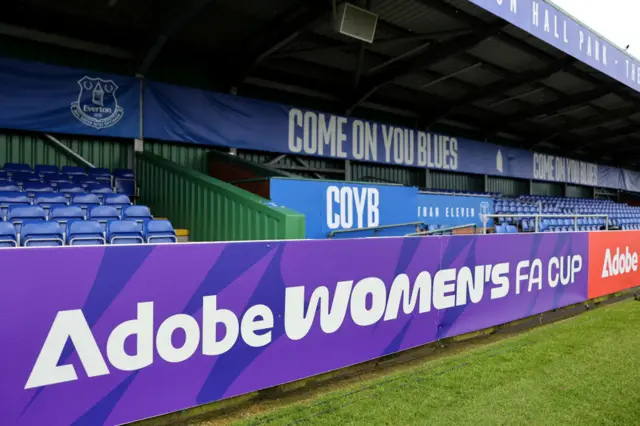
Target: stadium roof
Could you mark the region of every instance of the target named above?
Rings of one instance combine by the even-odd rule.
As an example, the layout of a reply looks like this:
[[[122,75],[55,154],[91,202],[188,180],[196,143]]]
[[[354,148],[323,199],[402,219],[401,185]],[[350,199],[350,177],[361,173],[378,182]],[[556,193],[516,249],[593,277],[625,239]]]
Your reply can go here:
[[[4,6],[0,34],[101,54],[125,64],[129,72],[153,76],[156,69],[167,63],[181,63],[204,71],[215,89],[377,120],[397,123],[526,148],[628,167],[636,166],[635,157],[640,151],[640,94],[466,0],[369,0],[353,2],[379,13],[375,43],[367,44],[339,35],[332,29],[331,18],[335,4],[328,0],[80,0],[22,0]]]

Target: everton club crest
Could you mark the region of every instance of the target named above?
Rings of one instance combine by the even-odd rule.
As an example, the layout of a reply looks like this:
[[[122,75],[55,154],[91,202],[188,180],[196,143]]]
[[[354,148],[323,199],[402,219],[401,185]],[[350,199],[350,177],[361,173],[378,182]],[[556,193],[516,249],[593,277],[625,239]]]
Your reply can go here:
[[[77,101],[71,104],[71,110],[73,114],[79,121],[88,126],[98,129],[104,129],[115,125],[121,120],[124,114],[123,108],[118,105],[116,94],[118,87],[112,80],[104,80],[100,78],[91,78],[86,76],[78,81],[80,90]]]

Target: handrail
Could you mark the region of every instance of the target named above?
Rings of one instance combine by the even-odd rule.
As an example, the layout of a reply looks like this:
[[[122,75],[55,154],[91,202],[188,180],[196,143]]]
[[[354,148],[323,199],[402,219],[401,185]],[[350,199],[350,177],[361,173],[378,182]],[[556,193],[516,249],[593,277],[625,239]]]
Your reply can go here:
[[[535,218],[535,232],[539,232],[539,224],[541,218],[569,218],[574,219],[574,230],[577,230],[577,218],[605,218],[605,230],[609,231],[609,224],[610,222],[608,214],[538,214],[490,214],[482,215],[483,227],[483,234],[486,234],[487,226],[487,222],[489,218],[498,218],[502,217],[509,218]]]
[[[44,135],[46,139],[47,139],[52,143],[64,151],[69,155],[82,164],[86,167],[92,168],[96,167],[94,165],[63,143],[56,138],[46,132]]]
[[[418,194],[435,195],[460,196],[468,197],[489,198],[495,198],[495,196],[494,195],[486,194],[476,194],[456,193],[446,192],[431,190],[420,190]]]
[[[419,236],[425,236],[442,233],[443,232],[448,232],[460,229],[465,229],[470,227],[474,227],[474,234],[478,233],[477,232],[478,225],[474,223],[475,224],[469,224],[457,225],[446,228],[441,228],[433,230],[407,234],[405,235],[406,237]]]
[[[328,235],[328,239],[329,239],[338,234],[342,234],[349,233],[367,231],[373,231],[376,233],[381,230],[401,227],[408,226],[417,226],[424,225],[424,222],[416,221],[418,222],[411,222],[396,224],[376,226],[374,227],[359,228],[349,229],[344,229],[332,231]]]

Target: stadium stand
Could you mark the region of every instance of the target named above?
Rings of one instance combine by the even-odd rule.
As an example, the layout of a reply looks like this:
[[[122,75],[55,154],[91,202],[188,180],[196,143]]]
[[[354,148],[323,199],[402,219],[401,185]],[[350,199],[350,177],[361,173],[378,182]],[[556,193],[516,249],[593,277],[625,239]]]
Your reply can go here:
[[[129,194],[135,193],[135,176],[132,170],[120,169],[112,174],[108,169],[86,169],[67,165],[60,170],[54,165],[37,165],[32,169],[28,164],[6,163],[4,169],[0,171],[0,247],[32,247],[74,245],[102,245],[112,242],[116,244],[171,243],[177,242],[176,233],[168,220],[154,220],[149,207],[132,204]]]
[[[535,232],[535,216],[540,216],[539,231],[546,232],[598,231],[603,228],[608,217],[610,226],[624,230],[631,230],[640,229],[640,207],[634,207],[608,200],[570,198],[535,196],[522,196],[514,199],[500,198],[494,200],[494,210],[496,214],[507,216],[498,219],[499,224],[496,228],[496,233],[507,233],[507,227],[499,225],[516,226],[523,232]],[[562,215],[574,217],[553,217]],[[509,217],[511,215],[520,217]],[[597,215],[601,217],[592,217]]]

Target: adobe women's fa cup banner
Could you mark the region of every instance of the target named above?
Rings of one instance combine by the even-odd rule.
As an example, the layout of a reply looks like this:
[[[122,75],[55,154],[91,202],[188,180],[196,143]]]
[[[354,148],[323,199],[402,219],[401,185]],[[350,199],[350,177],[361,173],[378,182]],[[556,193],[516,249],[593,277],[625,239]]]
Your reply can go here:
[[[588,293],[588,234],[556,234],[364,239],[318,241],[190,244],[149,246],[36,249],[4,249],[0,258],[4,284],[0,305],[0,338],[6,349],[0,352],[0,425],[116,425],[216,401],[334,370],[449,337],[477,330],[584,301]]]

